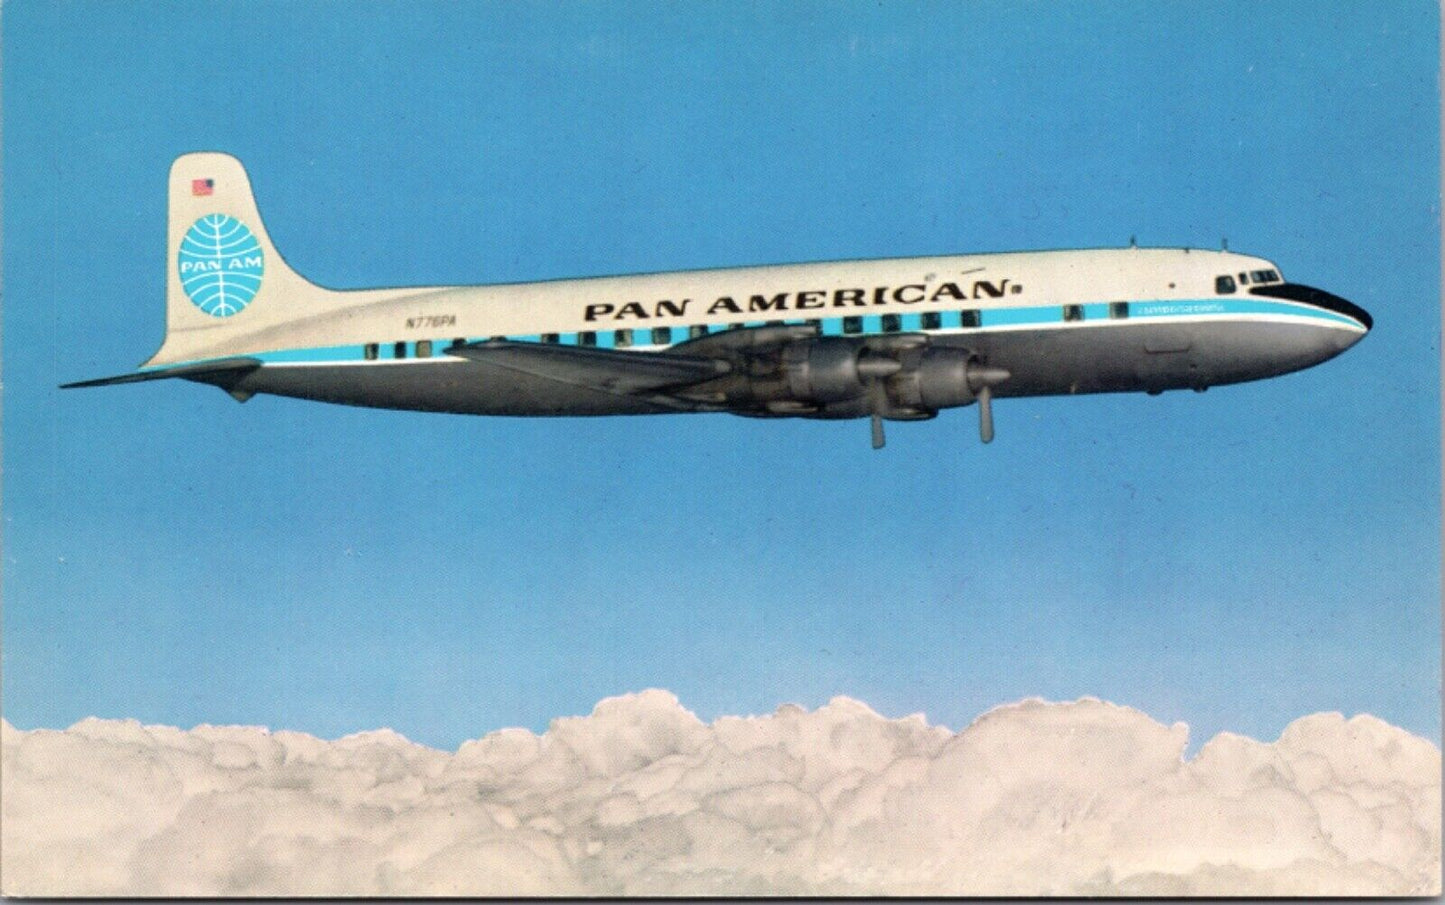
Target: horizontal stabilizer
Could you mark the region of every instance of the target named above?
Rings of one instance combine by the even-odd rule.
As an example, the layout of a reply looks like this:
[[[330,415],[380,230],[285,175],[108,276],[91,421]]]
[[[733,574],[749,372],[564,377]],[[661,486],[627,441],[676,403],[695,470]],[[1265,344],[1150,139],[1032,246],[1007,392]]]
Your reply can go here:
[[[608,349],[492,340],[447,348],[448,354],[575,386],[617,394],[647,393],[694,384],[720,376],[731,370],[727,362],[710,358],[656,352],[636,352]]]
[[[253,358],[231,358],[206,362],[153,369],[119,376],[83,381],[62,385],[62,389],[91,387],[133,383],[172,378],[184,378],[208,382],[206,378],[225,376],[241,377],[260,367],[262,362]]]

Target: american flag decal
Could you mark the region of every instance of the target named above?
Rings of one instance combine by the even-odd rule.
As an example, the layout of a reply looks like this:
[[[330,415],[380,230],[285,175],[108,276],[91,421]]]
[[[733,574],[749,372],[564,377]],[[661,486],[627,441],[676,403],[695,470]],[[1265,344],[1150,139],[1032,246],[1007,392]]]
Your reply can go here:
[[[214,179],[192,179],[191,188],[193,196],[205,196],[212,195],[214,186]]]

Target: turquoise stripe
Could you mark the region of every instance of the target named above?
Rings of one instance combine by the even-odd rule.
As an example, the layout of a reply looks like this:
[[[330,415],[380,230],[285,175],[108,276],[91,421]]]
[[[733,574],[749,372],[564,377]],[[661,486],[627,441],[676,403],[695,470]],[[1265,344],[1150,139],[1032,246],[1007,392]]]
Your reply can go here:
[[[303,361],[341,361],[363,359],[363,345],[348,345],[305,349],[281,350],[245,356],[257,358],[266,363],[283,363]]]
[[[1134,301],[1129,303],[1129,319],[1192,316],[1279,315],[1302,317],[1357,327],[1364,326],[1346,315],[1310,306],[1277,300],[1222,298],[1211,299]],[[309,363],[365,360],[363,344],[277,350],[243,355],[270,364]],[[979,308],[980,328],[1059,323],[1063,321],[1063,305],[1013,308]],[[882,334],[882,315],[849,313],[825,318],[788,318],[784,323],[803,324],[810,320],[819,321],[823,336]],[[1097,321],[1128,322],[1109,317],[1110,302],[1081,304],[1085,323]],[[922,314],[899,314],[903,332],[922,331]],[[614,329],[596,329],[596,348],[616,348]],[[652,346],[651,328],[633,326],[633,346]],[[863,334],[844,334],[843,316],[861,317]],[[944,330],[959,329],[958,310],[940,311]],[[453,337],[432,339],[432,358],[446,358],[445,350]],[[378,342],[379,360],[395,360],[394,342]],[[540,342],[540,334],[507,335],[507,339],[521,342]],[[673,344],[687,340],[687,327],[672,327]],[[561,344],[578,345],[578,332],[560,334]],[[405,359],[415,359],[416,341],[407,341]],[[712,325],[711,333],[725,332],[726,324]],[[183,362],[189,365],[222,359],[210,358]],[[766,321],[746,321],[747,327],[761,327]],[[468,342],[483,341],[491,337],[469,337]],[[157,367],[140,369],[144,373]]]
[[[1309,306],[1291,304],[1286,302],[1246,299],[1216,299],[1218,300],[1133,302],[1129,309],[1132,317],[1157,317],[1211,315],[1216,314],[1267,314],[1310,317],[1355,326],[1364,326],[1350,317],[1335,312]]]
[[[995,326],[1062,322],[1063,318],[1061,306],[1047,306],[1049,307],[990,309],[981,310],[981,326],[986,327]]]

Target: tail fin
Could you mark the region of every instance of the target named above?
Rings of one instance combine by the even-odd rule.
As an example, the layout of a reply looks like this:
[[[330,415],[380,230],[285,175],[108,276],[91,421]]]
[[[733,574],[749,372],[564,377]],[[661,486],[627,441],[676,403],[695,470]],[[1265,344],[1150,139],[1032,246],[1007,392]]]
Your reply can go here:
[[[161,365],[237,353],[238,337],[324,309],[333,293],[304,279],[287,265],[273,244],[260,217],[247,174],[239,160],[220,152],[184,154],[173,162],[169,178],[167,269],[167,333],[162,347],[146,365]]]

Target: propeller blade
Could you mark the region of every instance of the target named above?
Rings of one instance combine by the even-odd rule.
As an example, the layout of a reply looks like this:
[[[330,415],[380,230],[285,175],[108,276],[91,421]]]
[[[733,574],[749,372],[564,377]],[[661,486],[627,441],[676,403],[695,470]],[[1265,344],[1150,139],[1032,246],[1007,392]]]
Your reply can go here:
[[[977,395],[980,417],[980,437],[982,442],[986,444],[991,442],[994,438],[994,426],[991,405],[992,392],[990,386],[986,385],[979,390]]]
[[[882,415],[888,404],[887,392],[882,379],[873,379],[868,381],[867,388],[868,407],[871,415],[872,445],[874,450],[883,448],[885,444],[884,429]]]

